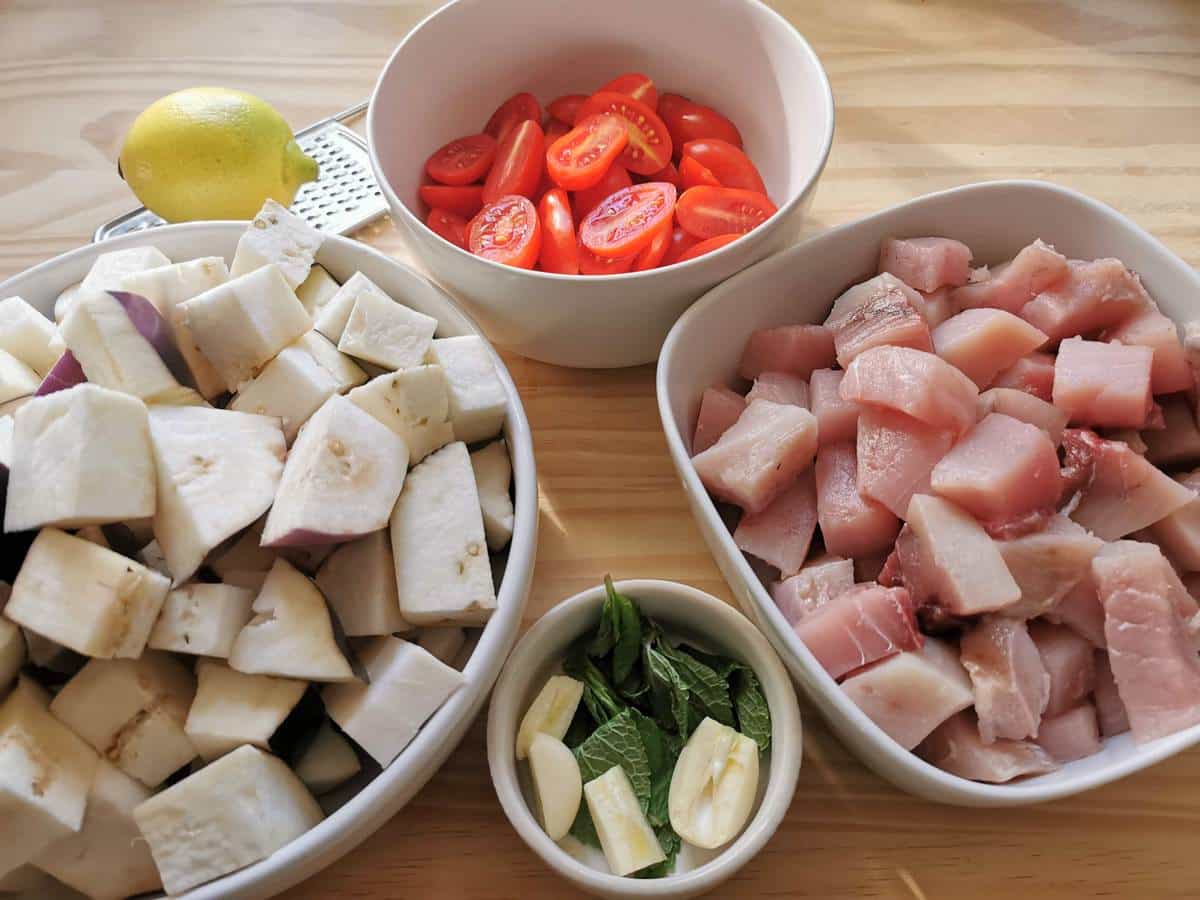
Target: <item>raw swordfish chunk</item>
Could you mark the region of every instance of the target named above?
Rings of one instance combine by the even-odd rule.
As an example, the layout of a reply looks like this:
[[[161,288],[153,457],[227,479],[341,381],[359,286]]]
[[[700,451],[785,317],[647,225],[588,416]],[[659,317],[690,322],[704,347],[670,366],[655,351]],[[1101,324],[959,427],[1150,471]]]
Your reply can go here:
[[[884,345],[903,346],[928,351],[933,350],[929,327],[919,311],[922,299],[914,290],[892,275],[885,273],[851,288],[837,298],[824,324],[833,332],[837,362],[845,369],[858,354],[870,348]]]
[[[1157,395],[1195,389],[1195,382],[1185,349],[1181,341],[1175,322],[1155,308],[1147,307],[1101,335],[1102,340],[1152,348],[1153,354],[1152,377],[1152,392]]]
[[[1106,647],[1104,607],[1101,603],[1091,576],[1089,559],[1087,572],[1074,587],[1045,612],[1045,619],[1052,623],[1067,626],[1086,639],[1095,647],[1102,649]]]
[[[886,346],[870,349],[857,356],[847,369],[840,386],[841,398],[867,406],[879,407],[905,414],[928,425],[953,431],[960,434],[973,425],[977,417],[978,387],[960,371],[934,354],[906,347]]]
[[[858,470],[855,445],[851,441],[820,448],[816,460],[817,514],[826,550],[836,555],[857,558],[885,552],[891,547],[900,529],[899,519],[883,505],[862,495],[858,488]]]
[[[1150,526],[1150,533],[1176,564],[1190,572],[1200,571],[1200,494],[1196,499]],[[1194,491],[1200,491],[1200,469],[1174,477],[1181,485]]]
[[[1108,258],[1093,260],[1071,260],[1065,277],[1030,300],[1019,312],[1022,317],[1047,335],[1052,343],[1075,335],[1090,334],[1117,325],[1133,315],[1153,306],[1153,302],[1145,291],[1136,275],[1132,273],[1117,259]]]
[[[789,487],[784,490],[761,512],[745,514],[734,532],[734,540],[739,548],[779,569],[783,578],[800,571],[806,558],[817,524],[817,495],[812,470],[807,470]]]
[[[962,371],[982,389],[991,384],[997,375],[1043,345],[1047,336],[1017,316],[1004,310],[982,308],[965,310],[938,325],[931,334],[936,354]]]
[[[985,391],[979,396],[979,415],[981,419],[993,412],[1004,414],[1036,426],[1044,430],[1056,449],[1061,442],[1063,432],[1068,422],[1068,415],[1051,404],[1030,393],[1012,388],[995,387]]]
[[[863,496],[879,502],[901,518],[905,517],[912,495],[930,492],[930,476],[934,467],[954,443],[954,432],[926,425],[908,416],[883,409],[865,408],[860,414],[857,442],[858,489]]]
[[[990,386],[996,388],[1010,388],[1028,393],[1048,403],[1052,401],[1052,391],[1055,372],[1055,355],[1040,351],[1035,351],[998,374]]]
[[[1185,393],[1163,398],[1161,404],[1164,428],[1160,430],[1145,430],[1139,436],[1145,447],[1144,454],[1149,461],[1159,466],[1195,465],[1200,459],[1200,433],[1192,401]]]
[[[987,745],[1001,738],[1018,740],[1035,737],[1050,695],[1050,679],[1036,645],[1030,636],[1024,621],[1002,616],[986,616],[962,636],[961,657],[973,683],[980,736]]]
[[[1107,652],[1101,650],[1095,652],[1095,662],[1096,678],[1094,697],[1101,734],[1106,737],[1124,733],[1130,730],[1130,723],[1111,668]]]
[[[827,605],[831,600],[854,586],[854,566],[852,560],[834,557],[826,557],[814,561],[805,566],[796,574],[774,585],[772,589],[773,599],[790,625],[794,626]]]
[[[752,380],[765,372],[784,372],[806,380],[813,370],[831,366],[835,358],[833,333],[823,325],[788,325],[756,331],[748,338],[738,370],[740,377]]]
[[[747,403],[746,398],[724,386],[716,386],[705,389],[701,402],[693,439],[692,450],[693,455],[698,454],[712,446],[738,419],[745,410]]]
[[[987,279],[961,287],[953,292],[952,299],[960,309],[977,308],[997,308],[1016,314],[1034,297],[1065,277],[1068,266],[1066,258],[1039,239],[1021,250],[1013,260],[1000,266],[993,267]]]
[[[1153,352],[1149,348],[1071,338],[1062,342],[1056,362],[1052,396],[1054,405],[1068,413],[1070,424],[1119,428],[1143,428],[1152,410],[1151,375]]]
[[[1095,682],[1094,649],[1088,641],[1065,626],[1051,624],[1040,620],[1029,623],[1029,633],[1038,649],[1043,664],[1050,678],[1050,691],[1045,713],[1047,717],[1057,716],[1077,706],[1092,692]]]
[[[888,238],[881,243],[879,271],[890,273],[917,291],[931,292],[945,286],[960,286],[967,283],[972,253],[967,245],[952,239],[941,237],[919,237],[906,239]]]
[[[818,420],[819,444],[823,446],[855,439],[858,427],[859,409],[858,404],[841,399],[840,385],[845,373],[841,370],[822,369],[813,372],[809,384],[810,408]]]
[[[1066,763],[1092,755],[1101,749],[1100,734],[1096,707],[1089,702],[1085,702],[1064,712],[1043,719],[1036,742],[1059,763]]]
[[[1020,588],[1022,597],[1018,603],[1005,609],[1005,615],[1026,618],[1033,618],[1059,608],[1064,599],[1085,579],[1090,579],[1091,561],[1104,543],[1068,517],[1060,514],[1051,518],[1043,529],[1027,535],[997,542],[997,546],[1008,570]],[[1092,609],[1098,612],[1099,607],[1092,588]]]
[[[1057,763],[1038,745],[1030,742],[999,739],[988,745],[981,738],[975,714],[968,710],[955,715],[940,726],[917,748],[918,755],[939,768],[967,779],[991,783],[1004,783],[1022,776],[1048,773],[1058,768]]]
[[[778,403],[795,405],[810,409],[808,383],[799,376],[784,372],[768,371],[755,378],[753,386],[746,396],[746,403],[761,399]]]
[[[831,677],[837,679],[868,664],[903,651],[919,649],[923,639],[916,625],[911,597],[904,588],[886,588],[876,584],[862,584],[840,594],[832,599],[822,608],[795,626],[796,633]]]

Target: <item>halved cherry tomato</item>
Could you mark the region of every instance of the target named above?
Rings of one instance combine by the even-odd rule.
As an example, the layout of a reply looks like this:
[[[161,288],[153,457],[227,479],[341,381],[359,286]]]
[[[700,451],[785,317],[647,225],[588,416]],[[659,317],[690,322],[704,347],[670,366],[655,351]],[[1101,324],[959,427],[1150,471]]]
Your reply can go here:
[[[479,134],[456,139],[440,148],[427,159],[426,171],[433,180],[446,185],[459,186],[471,184],[485,178],[492,165],[496,154],[497,141],[488,134]]]
[[[582,244],[598,256],[611,259],[634,254],[648,245],[662,223],[670,221],[675,205],[677,191],[672,184],[664,182],[653,182],[631,186],[618,192],[602,202],[579,225],[579,237]]]
[[[658,101],[658,92],[653,80],[648,76],[640,73],[630,72],[619,76],[597,90],[601,91],[621,93],[630,96],[646,105],[652,109],[656,108]]]
[[[578,116],[580,120],[596,114],[606,112],[614,113],[625,119],[630,141],[621,155],[621,163],[627,169],[638,174],[648,175],[660,170],[672,159],[672,144],[670,136],[664,123],[650,107],[631,97],[620,93],[601,91],[591,96],[579,109]]]
[[[679,191],[683,190],[683,183],[680,176],[680,173],[673,162],[670,162],[661,170],[646,177],[645,181],[654,181],[667,182],[673,184]]]
[[[714,137],[687,142],[683,147],[683,159],[694,159],[711,172],[722,186],[755,191],[766,194],[766,188],[757,169],[747,155],[738,147],[729,142]]]
[[[539,121],[524,120],[511,129],[499,143],[495,161],[483,187],[483,199],[485,203],[491,203],[506,195],[517,194],[532,197],[540,184],[544,164],[544,137]]]
[[[469,224],[468,247],[471,253],[486,259],[516,267],[530,269],[538,261],[541,245],[541,225],[535,208],[528,198],[520,195],[507,195],[487,205]]]
[[[658,267],[661,263],[672,242],[673,222],[668,217],[657,229],[649,242],[637,255],[632,266],[632,271],[644,271]]]
[[[685,190],[697,186],[706,185],[720,188],[721,184],[713,172],[692,157],[684,156],[681,160],[679,166],[679,172]]]
[[[699,240],[676,225],[671,233],[669,246],[661,263],[663,267],[677,262],[689,250],[699,242]]]
[[[542,242],[539,257],[541,271],[564,274],[579,274],[579,255],[577,239],[569,201],[566,192],[559,187],[546,192],[537,207],[542,228]]]
[[[556,98],[547,105],[547,111],[555,119],[572,127],[576,122],[576,118],[579,107],[588,99],[587,95],[579,94],[569,94]]]
[[[610,167],[601,180],[593,187],[582,191],[574,192],[573,201],[576,222],[581,221],[597,207],[601,202],[619,191],[632,185],[633,181],[627,171],[620,163],[616,162]]]
[[[580,243],[578,250],[579,254],[579,271],[581,275],[601,275],[622,274],[630,271],[636,258],[637,254],[616,258],[605,258],[597,256]]]
[[[569,132],[548,148],[546,162],[551,176],[560,187],[570,190],[585,190],[599,183],[628,143],[628,132],[621,117],[611,114],[597,114],[583,119]]]
[[[484,132],[501,142],[509,130],[524,121],[531,120],[540,123],[542,119],[542,111],[537,99],[531,93],[523,92],[512,96],[501,104],[492,115],[485,126]]]
[[[432,209],[425,223],[431,230],[448,241],[463,249],[467,248],[466,236],[467,220],[461,216],[446,210],[438,209]]]
[[[545,143],[548,148],[554,142],[570,131],[572,126],[561,121],[556,118],[551,118],[545,126]]]
[[[741,189],[721,187],[698,186],[685,191],[676,205],[676,218],[682,228],[702,240],[730,233],[746,233],[759,225],[776,212],[776,207],[765,194]]]
[[[737,127],[727,118],[713,108],[696,103],[681,95],[667,93],[660,96],[657,112],[667,126],[677,152],[681,152],[682,145],[690,141],[705,138],[719,138],[740,147],[744,145]]]
[[[679,257],[678,262],[684,262],[704,255],[720,248],[740,238],[742,234],[723,234],[697,243]]]
[[[479,212],[484,202],[482,197],[483,187],[479,185],[457,186],[433,185],[422,185],[419,189],[420,200],[433,209],[441,209],[458,215],[468,220]]]

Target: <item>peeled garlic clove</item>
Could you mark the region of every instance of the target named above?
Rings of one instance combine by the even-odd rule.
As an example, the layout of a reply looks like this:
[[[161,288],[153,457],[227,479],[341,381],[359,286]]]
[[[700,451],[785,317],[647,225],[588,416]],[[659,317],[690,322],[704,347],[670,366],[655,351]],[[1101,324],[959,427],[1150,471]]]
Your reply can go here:
[[[545,831],[552,840],[558,841],[566,835],[578,813],[582,796],[582,779],[578,763],[573,753],[561,740],[543,732],[534,736],[528,754],[535,791]]]
[[[758,746],[753,740],[707,717],[699,725],[681,752],[673,772],[668,798],[669,817],[672,827],[683,840],[703,849],[715,849],[732,840],[743,829],[750,815],[756,795],[759,772]]]
[[[620,766],[615,766],[584,786],[584,793],[605,857],[613,874],[623,876],[662,861],[666,858],[654,832],[643,813],[628,777]]]
[[[516,759],[523,759],[527,756],[534,737],[541,732],[561,740],[566,733],[574,716],[584,689],[583,683],[564,675],[555,675],[549,679],[527,711],[520,725],[516,743]]]

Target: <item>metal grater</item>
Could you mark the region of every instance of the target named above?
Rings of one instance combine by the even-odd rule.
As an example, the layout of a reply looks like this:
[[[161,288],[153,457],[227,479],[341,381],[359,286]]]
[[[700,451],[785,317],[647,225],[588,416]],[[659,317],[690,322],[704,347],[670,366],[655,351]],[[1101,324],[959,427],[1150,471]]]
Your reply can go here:
[[[387,212],[387,205],[372,174],[365,141],[342,124],[364,112],[368,105],[365,101],[312,125],[296,133],[297,144],[319,164],[319,180],[302,185],[290,209],[318,230],[346,235]],[[164,224],[164,220],[143,207],[101,225],[92,236],[94,242],[121,235],[145,230]]]

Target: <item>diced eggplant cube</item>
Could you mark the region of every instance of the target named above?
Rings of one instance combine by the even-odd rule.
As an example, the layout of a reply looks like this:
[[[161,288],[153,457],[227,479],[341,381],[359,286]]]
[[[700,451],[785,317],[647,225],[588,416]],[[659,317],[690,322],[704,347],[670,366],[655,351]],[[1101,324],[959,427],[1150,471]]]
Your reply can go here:
[[[251,607],[255,594],[252,590],[227,584],[191,583],[169,592],[159,617],[149,637],[148,646],[157,649],[207,657],[225,658],[229,656],[238,633],[252,617]]]
[[[285,348],[263,368],[259,374],[244,384],[228,406],[230,410],[276,417],[282,421],[285,437],[289,444],[294,440],[300,428],[327,398],[338,392],[338,383],[332,374],[322,366],[309,354],[293,345]]]
[[[0,301],[0,348],[9,353],[44,378],[62,353],[52,346],[57,333],[54,324],[19,296],[13,296]]]
[[[326,721],[320,728],[315,738],[297,760],[294,771],[314,795],[319,796],[330,791],[351,778],[361,770],[359,759],[350,742]]]
[[[503,426],[507,410],[507,395],[494,363],[492,353],[483,339],[476,334],[433,340],[428,360],[441,365],[445,371],[449,388],[449,411],[456,438],[468,444],[486,440],[499,434]]]
[[[340,285],[321,264],[313,264],[308,275],[296,289],[297,296],[310,316],[316,316],[320,309],[325,306],[336,293]]]
[[[0,698],[7,694],[26,658],[26,646],[20,628],[5,618],[0,618]]]
[[[455,439],[449,419],[449,395],[444,370],[438,365],[420,365],[397,372],[383,374],[349,392],[348,398],[404,439],[409,451],[409,465],[416,465],[430,453]]]
[[[421,629],[417,639],[417,644],[427,651],[440,661],[455,668],[455,661],[466,642],[466,631],[458,626],[443,626]]]
[[[348,356],[340,352],[334,343],[314,329],[305,333],[290,346],[301,349],[310,355],[333,376],[338,385],[338,392],[343,393],[368,381],[368,374]]]
[[[34,370],[7,351],[0,349],[0,403],[7,403],[31,396],[36,392],[41,382],[40,378]]]
[[[315,582],[336,614],[344,633],[349,637],[385,635],[409,630],[411,626],[403,618],[400,611],[392,551],[387,530],[381,529],[356,540],[338,546],[317,572]]]
[[[354,305],[338,342],[338,350],[359,359],[394,370],[400,370],[422,364],[427,354],[438,324],[436,319],[411,309],[376,291],[364,291],[356,297]]]
[[[207,763],[244,744],[251,744],[267,750],[269,740],[300,700],[306,689],[306,683],[298,680],[238,672],[221,663],[201,659],[196,665],[197,689],[186,720],[185,730],[196,750]]]
[[[511,463],[505,442],[500,440],[472,453],[470,457],[480,501],[485,532],[489,549],[500,550],[511,541],[514,523],[514,507],[510,492],[512,477]]]
[[[272,263],[277,266],[292,290],[296,289],[307,279],[316,254],[323,242],[322,234],[275,200],[268,198],[259,212],[239,240],[230,272],[235,278],[252,272]]]
[[[374,294],[392,303],[391,298],[366,276],[360,272],[355,272],[320,309],[314,316],[314,329],[335,344],[339,343],[358,297],[364,294]]]

